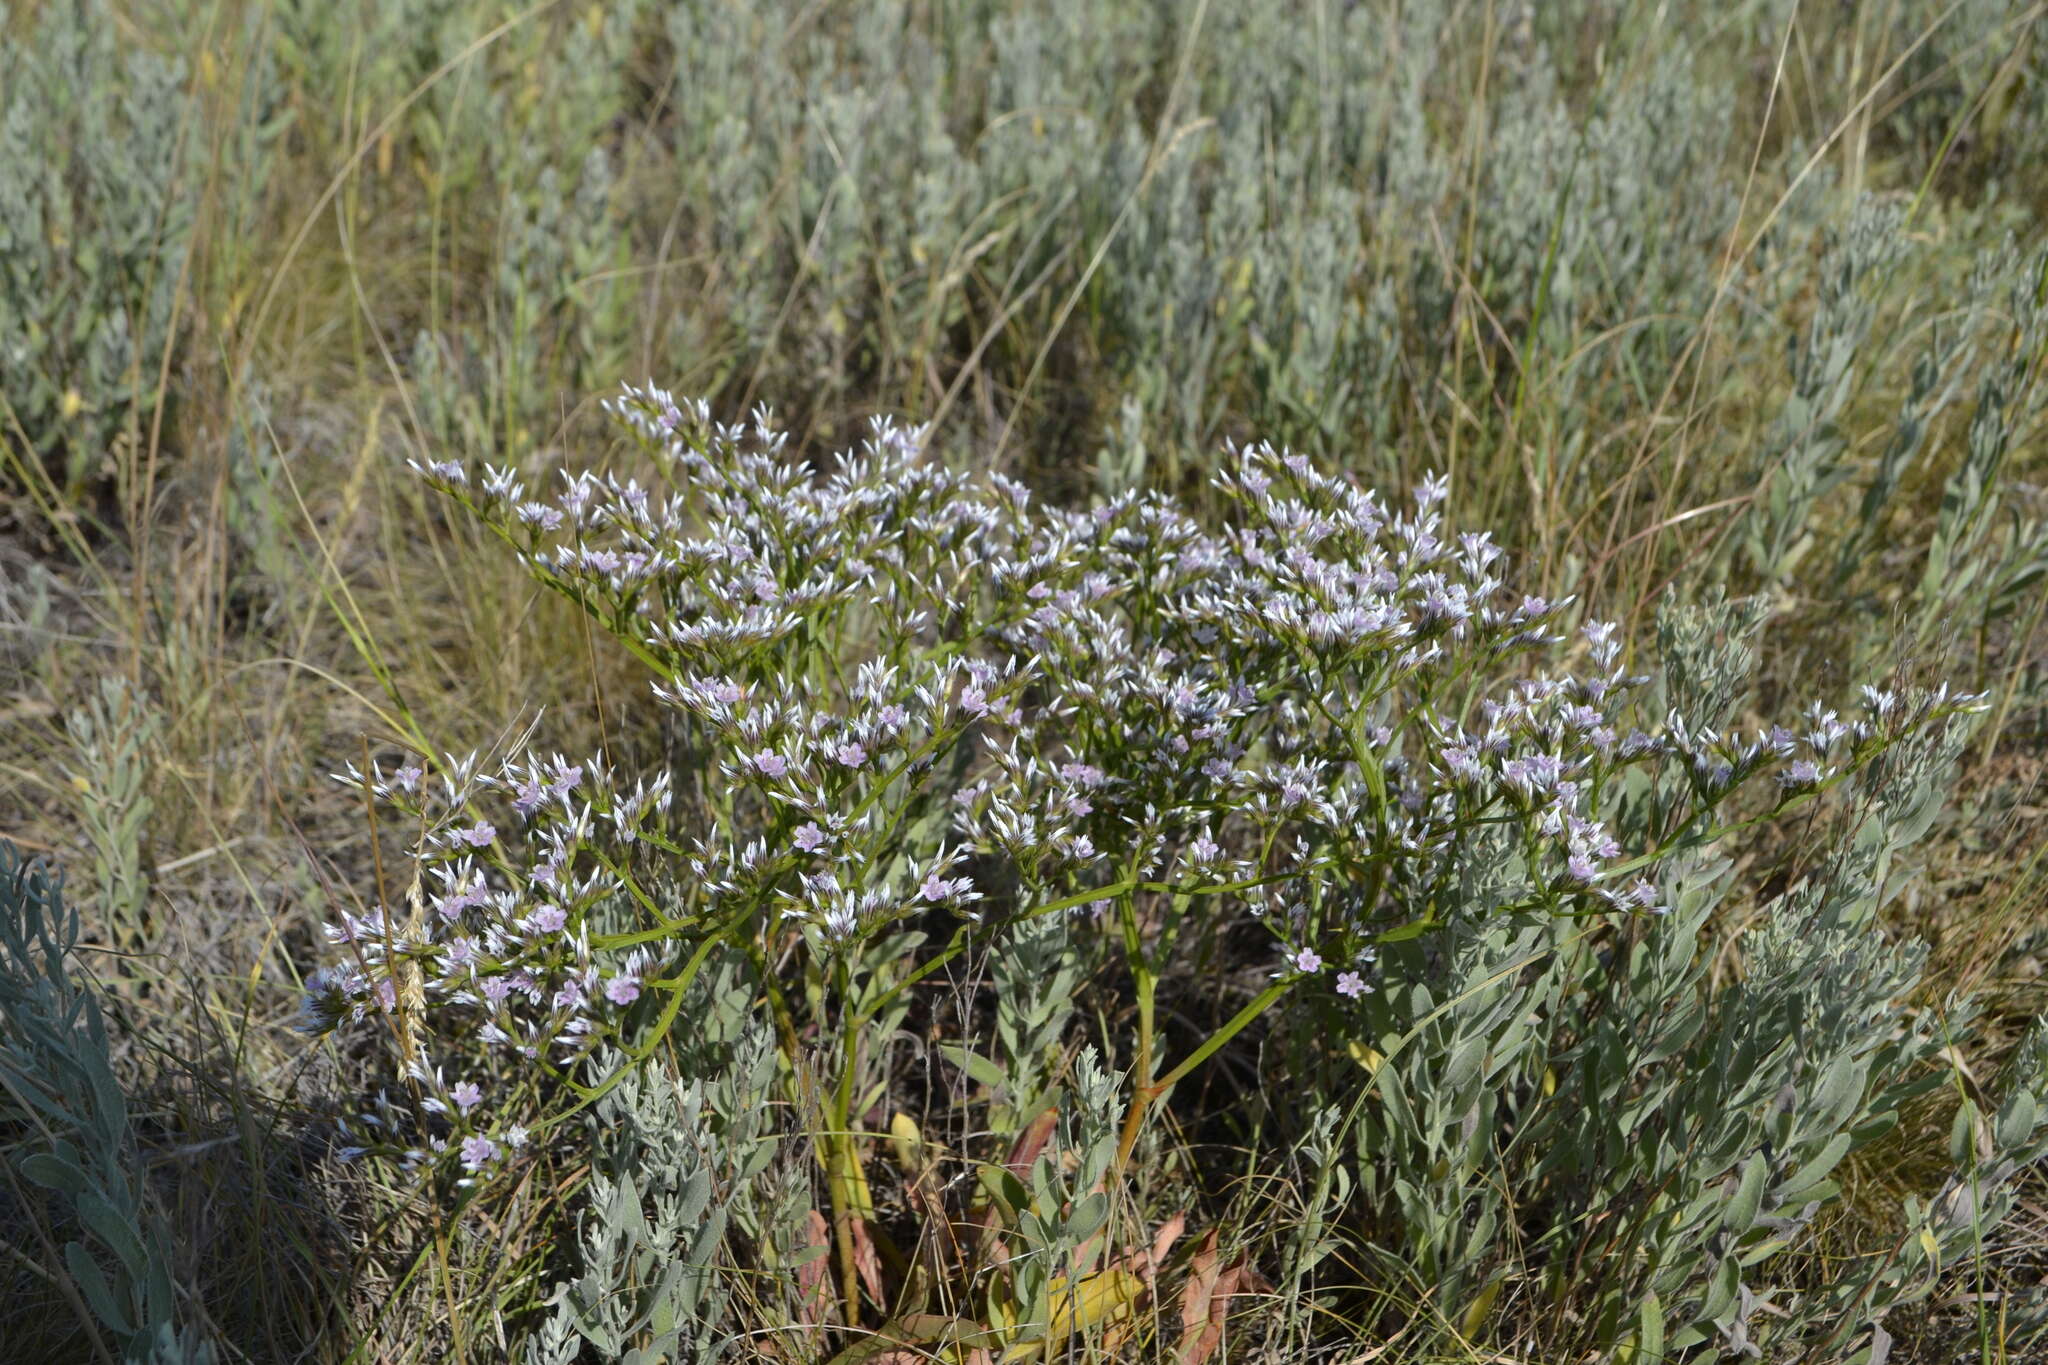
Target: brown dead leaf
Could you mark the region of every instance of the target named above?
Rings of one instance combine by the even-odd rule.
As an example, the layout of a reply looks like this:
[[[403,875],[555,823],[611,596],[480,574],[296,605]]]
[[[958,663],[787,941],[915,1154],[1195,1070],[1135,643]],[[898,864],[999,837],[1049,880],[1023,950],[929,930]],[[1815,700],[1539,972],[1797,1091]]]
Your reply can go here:
[[[1181,1313],[1183,1332],[1177,1355],[1178,1365],[1205,1365],[1223,1341],[1231,1300],[1236,1295],[1269,1292],[1274,1288],[1244,1257],[1218,1268],[1217,1233],[1213,1228],[1204,1238],[1191,1263],[1189,1278],[1184,1288]]]
[[[857,1217],[851,1219],[855,1267],[863,1286],[874,1303],[886,1304],[882,1279],[880,1259],[866,1221]]]
[[[799,1312],[801,1321],[814,1325],[826,1321],[831,1305],[831,1294],[827,1281],[830,1255],[819,1255],[796,1269],[800,1294]],[[829,1225],[821,1212],[814,1208],[807,1214],[805,1248],[824,1251],[829,1246]]]
[[[1220,1272],[1217,1255],[1218,1233],[1213,1227],[1204,1236],[1191,1261],[1188,1276],[1183,1288],[1181,1309],[1182,1335],[1179,1358],[1183,1365],[1192,1365],[1191,1347],[1209,1322],[1209,1306],[1218,1282]]]
[[[1177,1213],[1162,1225],[1155,1235],[1144,1273],[1149,1284],[1159,1268],[1163,1264],[1172,1247],[1186,1229],[1186,1213]]]
[[[1032,1122],[1017,1139],[1005,1164],[1008,1169],[1022,1180],[1029,1180],[1031,1168],[1049,1140],[1057,1121],[1057,1107],[1049,1109]]]

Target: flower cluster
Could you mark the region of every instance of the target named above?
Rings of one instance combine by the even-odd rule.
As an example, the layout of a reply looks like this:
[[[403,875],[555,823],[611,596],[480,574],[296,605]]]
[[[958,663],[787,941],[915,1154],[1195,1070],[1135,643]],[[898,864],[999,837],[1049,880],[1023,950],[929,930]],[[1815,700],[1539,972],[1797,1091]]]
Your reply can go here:
[[[708,939],[747,945],[763,977],[851,960],[896,926],[942,919],[993,936],[1020,917],[1062,911],[1089,918],[1140,954],[1170,943],[1185,924],[1242,915],[1268,927],[1284,980],[1348,1001],[1365,995],[1376,943],[1461,915],[1657,911],[1655,858],[1714,835],[1714,812],[1745,787],[1780,806],[1823,788],[1898,738],[1975,700],[1868,693],[1854,723],[1816,705],[1801,736],[1774,729],[1749,741],[1638,714],[1647,678],[1625,671],[1619,632],[1605,621],[1573,622],[1574,604],[1511,592],[1500,548],[1446,522],[1447,483],[1429,479],[1401,506],[1265,444],[1232,448],[1219,484],[1231,514],[1211,527],[1162,494],[1129,494],[1088,510],[1045,506],[1001,475],[973,478],[924,455],[925,433],[884,423],[822,475],[789,458],[765,414],[731,427],[653,387],[628,390],[609,406],[648,459],[644,476],[568,474],[549,496],[509,472],[427,463],[419,473],[508,541],[536,581],[574,601],[646,663],[694,771],[656,774],[628,789],[599,761],[513,757],[485,770],[473,758],[341,774],[420,830],[407,897],[340,918],[332,933],[343,960],[317,983],[309,1026],[406,1010],[463,1020],[477,1037],[565,1078],[602,1041],[630,1050],[640,1032],[666,1026]],[[423,1055],[411,1075],[442,1131],[432,1140],[477,1176],[516,1150],[509,1114],[468,1077],[447,1085]],[[1632,769],[1681,776],[1654,824],[1619,828],[1612,808]]]

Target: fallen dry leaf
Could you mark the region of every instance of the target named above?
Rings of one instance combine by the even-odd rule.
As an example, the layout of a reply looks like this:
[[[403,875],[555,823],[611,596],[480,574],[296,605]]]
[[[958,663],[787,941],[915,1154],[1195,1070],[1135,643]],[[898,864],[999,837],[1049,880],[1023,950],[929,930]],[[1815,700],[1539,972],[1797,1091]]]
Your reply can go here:
[[[866,1221],[857,1217],[851,1219],[855,1267],[863,1286],[874,1303],[886,1304],[883,1286],[880,1261]]]
[[[1231,1299],[1239,1294],[1270,1292],[1272,1286],[1242,1257],[1225,1266],[1218,1267],[1217,1231],[1211,1228],[1191,1261],[1189,1278],[1183,1290],[1181,1313],[1183,1332],[1177,1355],[1179,1365],[1204,1365],[1223,1341]]]
[[[827,1281],[829,1254],[815,1257],[796,1269],[801,1298],[799,1308],[800,1320],[809,1324],[817,1324],[826,1320],[831,1306],[831,1296]],[[829,1246],[829,1226],[821,1212],[814,1208],[808,1212],[806,1223],[806,1248],[823,1251]]]

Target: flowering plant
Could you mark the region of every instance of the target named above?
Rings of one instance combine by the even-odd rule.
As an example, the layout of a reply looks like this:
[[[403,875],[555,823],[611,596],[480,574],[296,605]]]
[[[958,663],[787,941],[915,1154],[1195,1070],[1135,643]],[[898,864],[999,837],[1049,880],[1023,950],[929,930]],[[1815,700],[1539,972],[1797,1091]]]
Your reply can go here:
[[[967,476],[927,456],[923,432],[884,423],[822,475],[791,459],[764,415],[731,427],[651,386],[609,404],[653,480],[576,472],[546,497],[508,470],[427,463],[421,475],[509,545],[533,580],[569,599],[649,668],[678,753],[668,769],[627,779],[600,757],[414,760],[392,773],[367,762],[342,776],[417,828],[407,902],[343,916],[331,932],[345,957],[314,989],[312,1023],[390,1015],[405,1043],[430,1129],[409,1156],[447,1158],[471,1180],[497,1173],[532,1136],[596,1100],[675,1029],[687,989],[720,944],[742,955],[793,1067],[801,1033],[819,1025],[841,1053],[822,1128],[840,1233],[863,1188],[851,1130],[864,1032],[971,946],[1001,947],[1043,916],[1069,916],[1121,954],[1135,993],[1136,1034],[1117,1162],[1127,1161],[1150,1103],[1285,996],[1311,991],[1339,1009],[1367,994],[1376,950],[1460,919],[1660,913],[1654,866],[1805,801],[1974,698],[1867,691],[1857,720],[1815,705],[1799,733],[1724,734],[1673,712],[1650,724],[1616,627],[1594,620],[1568,631],[1569,603],[1513,594],[1494,542],[1445,523],[1446,481],[1428,479],[1404,508],[1264,444],[1231,449],[1218,482],[1230,515],[1207,527],[1162,494],[1134,492],[1085,511],[1046,506],[1003,475]],[[1179,942],[1243,921],[1271,937],[1271,983],[1171,1068],[1155,1055],[1157,985]],[[515,1054],[533,1089],[491,1095],[472,1077],[445,1077],[420,1024],[431,1013]],[[598,1075],[598,1048],[627,1058]]]

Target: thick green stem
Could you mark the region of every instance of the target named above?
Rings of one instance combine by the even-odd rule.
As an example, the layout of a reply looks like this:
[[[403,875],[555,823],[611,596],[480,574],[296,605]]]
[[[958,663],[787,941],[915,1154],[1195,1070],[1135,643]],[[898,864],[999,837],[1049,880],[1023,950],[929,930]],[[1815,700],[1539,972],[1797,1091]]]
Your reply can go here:
[[[1114,1169],[1121,1171],[1127,1162],[1151,1103],[1188,1075],[1285,995],[1294,984],[1291,980],[1271,984],[1173,1069],[1156,1081],[1140,1084],[1137,1088],[1123,1127]],[[1149,1038],[1141,1036],[1141,1055],[1149,1066]]]
[[[1121,1172],[1134,1146],[1148,1109],[1152,1093],[1151,1078],[1153,1059],[1156,980],[1144,950],[1141,932],[1137,924],[1133,893],[1127,891],[1119,897],[1118,905],[1126,952],[1134,978],[1138,1013],[1138,1039],[1133,1078],[1133,1092],[1120,1136],[1114,1170]]]
[[[851,1113],[857,1054],[859,1021],[850,1006],[849,972],[843,959],[836,964],[835,983],[847,1010],[842,1036],[841,1072],[832,1100],[827,1129],[828,1183],[840,1269],[840,1285],[844,1323],[849,1328],[857,1327],[860,1319],[860,1288],[854,1227],[858,1158],[851,1129]]]

